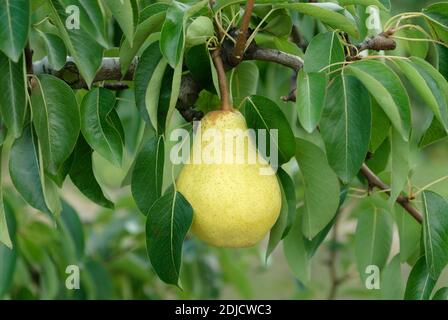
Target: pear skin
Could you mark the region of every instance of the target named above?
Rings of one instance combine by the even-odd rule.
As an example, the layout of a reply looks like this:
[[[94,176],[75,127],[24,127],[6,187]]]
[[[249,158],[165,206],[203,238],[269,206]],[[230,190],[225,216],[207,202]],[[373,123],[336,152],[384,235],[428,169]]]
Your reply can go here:
[[[248,247],[260,242],[275,223],[281,210],[281,193],[279,184],[274,172],[268,163],[261,157],[257,157],[256,161],[248,161],[259,154],[256,147],[250,139],[244,139],[244,148],[237,148],[227,149],[223,146],[221,150],[223,160],[227,156],[232,156],[234,160],[239,156],[242,161],[238,161],[215,163],[192,163],[192,153],[190,153],[190,161],[182,169],[176,184],[178,189],[192,205],[194,212],[192,228],[192,232],[203,241],[213,246],[222,247]],[[228,129],[233,130],[238,129],[246,131],[247,127],[244,117],[238,110],[211,111],[201,120],[201,138],[203,138],[208,129],[214,129],[224,136]],[[201,145],[201,157],[204,158],[210,140],[201,139],[194,142]],[[260,174],[261,167],[265,172],[270,170],[272,174]],[[192,150],[199,146],[193,144]]]

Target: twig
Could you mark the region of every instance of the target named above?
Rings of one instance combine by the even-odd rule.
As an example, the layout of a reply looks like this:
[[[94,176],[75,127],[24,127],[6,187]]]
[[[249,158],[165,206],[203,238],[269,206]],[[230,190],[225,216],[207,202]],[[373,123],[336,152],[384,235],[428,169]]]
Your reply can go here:
[[[357,48],[360,52],[368,49],[369,50],[381,51],[382,50],[395,50],[396,46],[396,42],[392,39],[389,37],[391,36],[395,33],[395,29],[390,29],[366,40],[357,46]]]
[[[390,190],[389,186],[388,186],[378,177],[370,170],[366,164],[362,165],[360,173],[366,178],[368,182],[370,187],[376,187],[382,190]],[[400,196],[395,201],[400,204],[414,219],[420,223],[422,223],[423,219],[422,215],[411,203],[408,197],[402,195],[398,195]],[[390,195],[390,191],[384,191],[389,195]]]
[[[219,87],[221,102],[221,110],[231,110],[232,108],[230,101],[228,88],[227,84],[227,80],[223,63],[221,56],[221,49],[217,49],[213,51],[212,56],[213,62],[215,66],[217,72]]]
[[[245,49],[248,36],[248,31],[251,17],[254,5],[254,0],[248,0],[245,9],[240,28],[232,56],[234,65],[236,65],[243,60],[244,50]]]
[[[277,50],[273,49],[265,48],[258,47],[257,45],[253,45],[246,53],[244,57],[245,60],[252,60],[267,61],[272,62],[283,65],[292,69],[297,72],[303,67],[303,61],[300,57]]]

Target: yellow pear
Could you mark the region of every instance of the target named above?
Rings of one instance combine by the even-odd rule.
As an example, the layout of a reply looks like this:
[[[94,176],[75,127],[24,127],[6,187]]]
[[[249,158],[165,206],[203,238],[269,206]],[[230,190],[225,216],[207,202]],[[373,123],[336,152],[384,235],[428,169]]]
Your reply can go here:
[[[183,167],[176,184],[178,189],[192,205],[194,212],[192,228],[193,233],[208,244],[219,247],[246,247],[251,246],[261,241],[277,220],[281,207],[281,191],[275,173],[265,159],[258,157],[258,151],[252,141],[245,136],[242,149],[237,147],[239,141],[241,146],[241,132],[247,133],[247,127],[244,117],[239,111],[232,109],[209,112],[202,120],[200,126],[200,140],[195,137],[190,154],[189,162]],[[216,134],[221,134],[222,147],[212,149],[212,143],[217,141]],[[213,163],[206,159],[211,155],[216,156]],[[200,152],[196,157],[193,152]],[[221,161],[218,155],[221,151]],[[201,159],[198,164],[197,158]]]

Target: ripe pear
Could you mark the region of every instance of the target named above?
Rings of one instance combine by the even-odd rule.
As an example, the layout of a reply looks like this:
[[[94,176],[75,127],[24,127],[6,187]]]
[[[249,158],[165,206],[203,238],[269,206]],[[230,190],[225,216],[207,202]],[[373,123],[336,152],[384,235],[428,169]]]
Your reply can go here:
[[[244,139],[244,148],[236,148],[236,142],[237,136],[232,137],[234,145],[232,149],[226,148],[223,142],[221,163],[204,163],[208,145],[212,141],[205,136],[208,129],[213,129],[224,137],[226,132],[247,131],[247,125],[243,115],[235,109],[209,112],[202,120],[200,127],[201,140],[195,139],[188,163],[183,167],[176,184],[178,189],[192,205],[194,211],[192,228],[192,232],[203,241],[213,246],[222,247],[249,247],[261,241],[277,220],[281,209],[281,193],[279,184],[274,171],[264,158],[258,156],[258,150],[250,139]],[[192,153],[198,148],[200,143],[201,163],[194,163]],[[234,161],[226,162],[227,156],[233,157]],[[254,155],[258,161],[250,161]],[[236,162],[237,157],[242,160]]]

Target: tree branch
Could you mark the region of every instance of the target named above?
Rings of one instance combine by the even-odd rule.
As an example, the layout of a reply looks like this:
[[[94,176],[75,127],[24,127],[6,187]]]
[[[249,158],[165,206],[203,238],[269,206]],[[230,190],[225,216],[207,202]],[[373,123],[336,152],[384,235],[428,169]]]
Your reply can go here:
[[[243,60],[244,51],[245,49],[248,36],[248,31],[251,17],[254,5],[254,0],[248,0],[245,9],[241,25],[233,52],[232,57],[232,64],[236,65]]]
[[[376,187],[382,190],[390,190],[389,186],[388,186],[378,177],[370,170],[366,164],[362,165],[360,173],[368,180],[369,186]],[[396,201],[398,203],[410,214],[414,217],[414,219],[420,223],[424,221],[421,213],[414,207],[412,205],[408,197],[401,195],[400,194]],[[390,195],[390,191],[386,191],[387,194]]]
[[[391,29],[389,30],[381,33],[377,35],[367,39],[363,42],[361,44],[357,45],[357,48],[359,52],[366,50],[373,50],[377,51],[386,50],[395,50],[396,48],[396,42],[392,39],[389,37],[394,34],[395,30]]]

